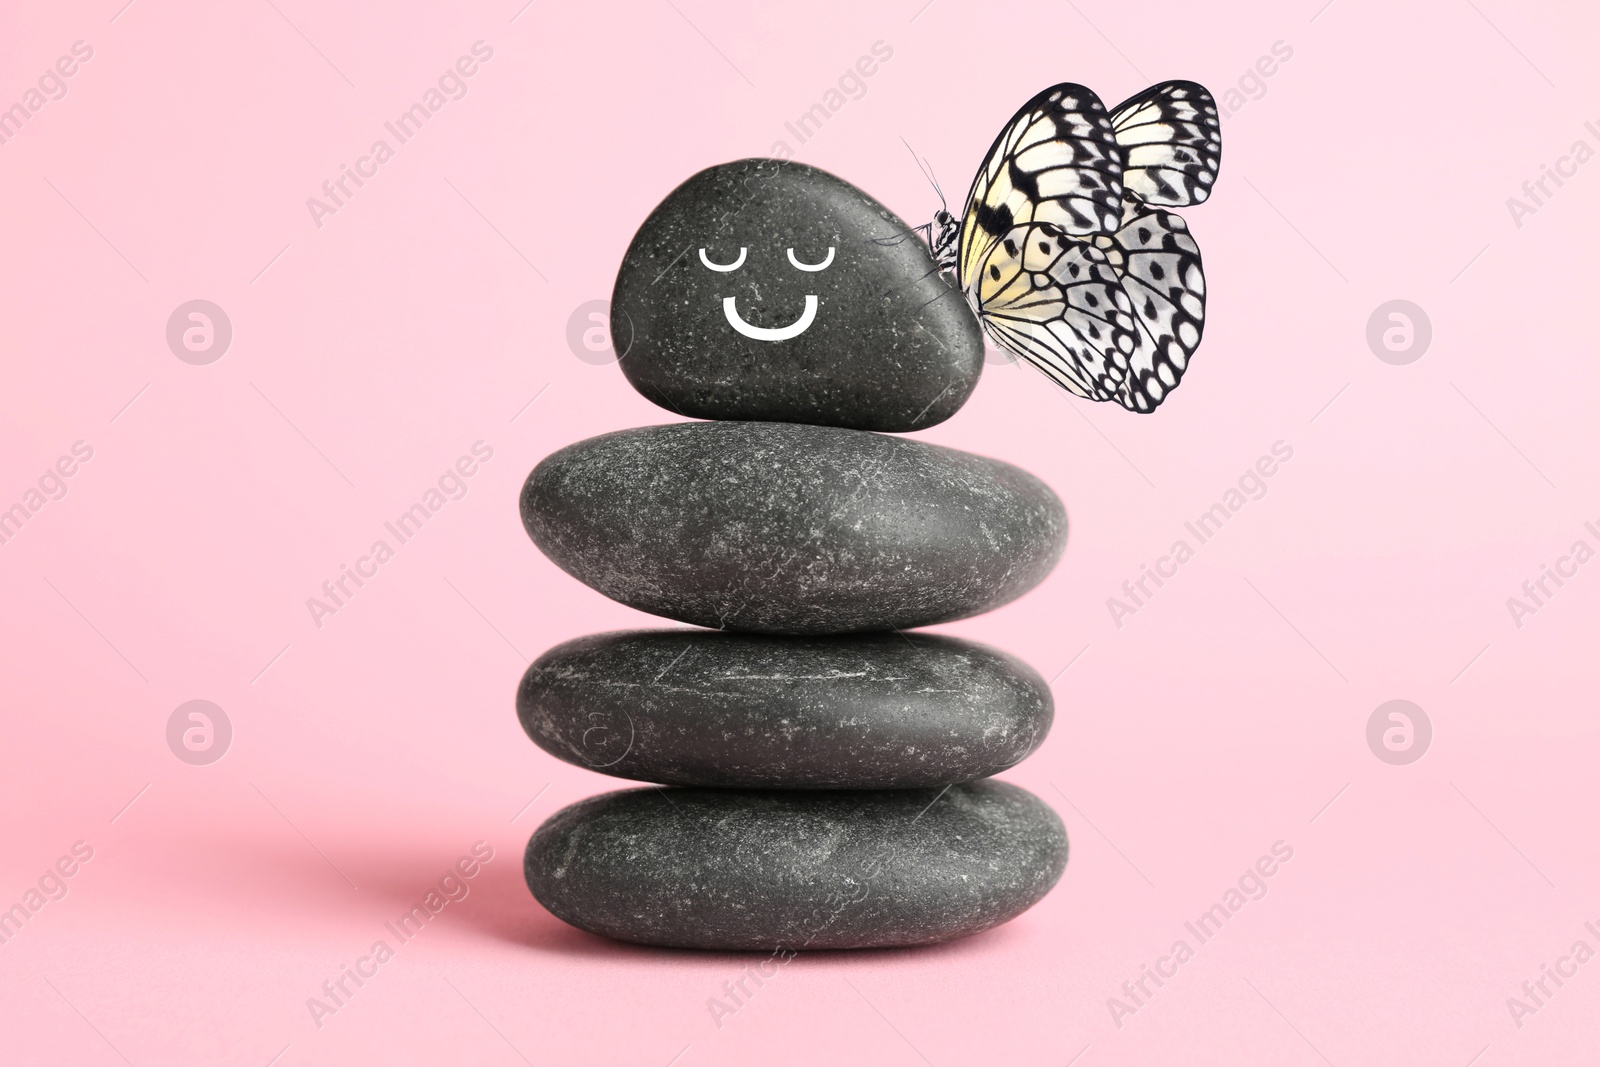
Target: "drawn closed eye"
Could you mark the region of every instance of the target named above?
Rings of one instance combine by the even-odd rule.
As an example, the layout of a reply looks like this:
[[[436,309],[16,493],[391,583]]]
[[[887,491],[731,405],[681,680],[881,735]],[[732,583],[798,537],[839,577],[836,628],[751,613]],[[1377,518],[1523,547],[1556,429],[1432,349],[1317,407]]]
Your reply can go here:
[[[789,262],[797,269],[808,272],[819,272],[831,265],[835,252],[835,246],[829,246],[825,257],[820,263],[814,264],[804,263],[797,259],[793,248],[786,249]]]
[[[745,261],[748,248],[741,246],[737,258],[730,264],[718,264],[711,261],[707,256],[705,248],[699,248],[699,258],[703,265],[711,270],[719,272],[732,272],[742,266]]]

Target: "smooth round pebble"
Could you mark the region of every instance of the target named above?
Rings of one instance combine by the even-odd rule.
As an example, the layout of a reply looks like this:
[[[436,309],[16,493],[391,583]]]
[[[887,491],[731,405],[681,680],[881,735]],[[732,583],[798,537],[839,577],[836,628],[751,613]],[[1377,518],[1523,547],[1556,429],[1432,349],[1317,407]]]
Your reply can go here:
[[[579,802],[556,813],[532,835],[525,856],[525,875],[534,896],[555,916],[578,928],[620,940],[660,946],[722,950],[790,951],[922,945],[970,935],[1011,919],[1039,900],[1058,881],[1067,860],[1067,837],[1058,815],[1032,793],[1007,783],[985,780],[934,790],[820,793],[650,788],[609,793]]]
[[[1010,656],[974,642],[920,633],[817,637],[780,637],[685,630],[644,630],[594,635],[569,641],[540,656],[523,675],[516,701],[522,727],[541,748],[560,759],[617,777],[675,785],[791,789],[881,789],[934,787],[986,777],[1019,763],[1045,740],[1054,707],[1049,687],[1032,668]]]
[[[887,431],[919,430],[945,420],[967,401],[983,368],[984,345],[976,319],[956,287],[938,271],[922,238],[880,203],[848,182],[805,164],[768,159],[748,159],[707,168],[677,187],[642,224],[623,259],[611,301],[611,328],[626,377],[643,395],[664,408],[690,417],[791,421]]]
[[[608,597],[646,612],[710,628],[789,634],[840,633],[920,626],[977,615],[1014,600],[1044,580],[1064,549],[1068,524],[1061,503],[1043,481],[1007,463],[913,440],[833,427],[757,422],[708,422],[634,428],[580,441],[549,456],[527,477],[521,496],[521,516],[529,535],[547,556],[568,573]]]

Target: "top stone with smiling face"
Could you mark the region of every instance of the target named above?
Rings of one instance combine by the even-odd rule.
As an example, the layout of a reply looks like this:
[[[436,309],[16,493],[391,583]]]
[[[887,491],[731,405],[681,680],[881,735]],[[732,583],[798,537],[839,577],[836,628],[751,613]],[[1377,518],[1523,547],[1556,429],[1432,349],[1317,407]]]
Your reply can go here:
[[[628,249],[612,295],[611,328],[624,373],[641,394],[669,410],[697,418],[800,422],[897,433],[932,426],[949,417],[968,399],[982,369],[983,343],[976,320],[958,291],[937,271],[924,242],[889,210],[852,185],[813,167],[791,161],[749,159],[707,168],[676,188],[645,221]]]

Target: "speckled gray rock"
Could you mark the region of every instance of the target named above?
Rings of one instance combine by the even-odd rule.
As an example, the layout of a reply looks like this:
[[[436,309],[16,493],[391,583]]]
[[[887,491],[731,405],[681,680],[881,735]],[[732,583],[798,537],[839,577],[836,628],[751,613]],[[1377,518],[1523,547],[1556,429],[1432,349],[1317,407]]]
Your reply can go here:
[[[812,793],[651,788],[608,793],[558,811],[533,834],[525,854],[525,876],[535,897],[560,920],[600,935],[652,945],[722,950],[837,949],[929,944],[972,934],[1011,919],[1039,900],[1058,880],[1068,858],[1065,831],[1057,815],[1035,795],[1008,783],[984,780],[937,790]]]
[[[983,368],[983,344],[979,327],[961,294],[936,269],[924,242],[885,207],[847,182],[802,163],[749,159],[705,169],[674,190],[643,223],[626,253],[612,295],[611,326],[624,374],[643,395],[665,408],[691,417],[790,421],[889,431],[921,429],[948,418],[968,399]]]
[[[614,776],[675,785],[791,789],[880,789],[932,787],[986,777],[1020,762],[1044,740],[1054,711],[1050,688],[1034,670],[1010,656],[976,643],[921,633],[818,637],[778,637],[685,630],[647,630],[594,635],[567,642],[543,654],[527,669],[517,693],[518,717],[531,739],[557,758]]]
[[[521,495],[521,517],[531,537],[553,562],[600,593],[646,612],[712,628],[791,634],[821,634],[911,627],[973,616],[1013,600],[1044,580],[1065,546],[1066,520],[1061,503],[1039,479],[1007,463],[912,440],[839,428],[780,423],[711,422],[635,428],[580,441],[545,458],[528,477]]]

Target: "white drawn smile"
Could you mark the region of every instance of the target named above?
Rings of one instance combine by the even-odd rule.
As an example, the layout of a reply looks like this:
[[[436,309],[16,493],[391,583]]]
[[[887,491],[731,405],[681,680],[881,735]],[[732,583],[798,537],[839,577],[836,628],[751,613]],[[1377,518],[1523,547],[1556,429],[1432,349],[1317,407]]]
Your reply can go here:
[[[771,328],[753,326],[743,320],[736,308],[736,297],[724,297],[723,306],[727,321],[739,334],[753,339],[767,341],[781,341],[795,338],[805,332],[814,322],[818,311],[819,301],[817,296],[808,294],[805,298],[805,307],[799,319],[787,326]]]

